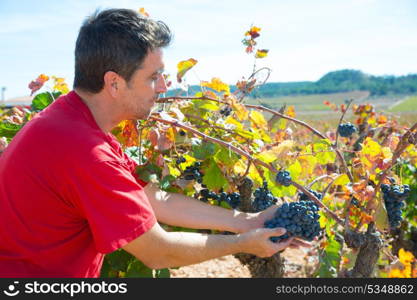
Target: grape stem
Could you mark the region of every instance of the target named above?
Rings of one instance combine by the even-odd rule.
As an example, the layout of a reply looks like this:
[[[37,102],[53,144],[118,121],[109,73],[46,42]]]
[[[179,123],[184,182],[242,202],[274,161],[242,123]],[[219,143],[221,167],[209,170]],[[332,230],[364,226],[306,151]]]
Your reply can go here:
[[[330,177],[332,176],[325,174],[327,175],[323,175],[316,178],[310,183],[307,186],[307,187],[309,190],[312,186],[313,185],[317,182],[323,179],[330,178],[334,179],[332,178],[334,177]]]

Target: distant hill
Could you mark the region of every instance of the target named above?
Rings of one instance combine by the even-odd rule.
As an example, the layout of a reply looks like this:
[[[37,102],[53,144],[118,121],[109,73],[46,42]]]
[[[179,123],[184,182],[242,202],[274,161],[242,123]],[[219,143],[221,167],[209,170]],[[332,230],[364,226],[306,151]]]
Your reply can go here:
[[[375,76],[366,74],[358,70],[345,69],[343,70],[333,71],[326,74],[317,81],[283,82],[273,82],[267,83],[261,86],[254,91],[248,96],[253,97],[269,98],[292,95],[302,95],[321,94],[355,91],[369,91],[371,96],[378,95],[378,96],[392,94],[412,94],[417,93],[417,74],[412,74],[404,76],[395,76],[391,75],[383,76]],[[200,91],[199,85],[194,85],[190,87],[190,94]],[[168,96],[176,94],[180,91],[178,90],[169,91]],[[232,91],[236,91],[236,86],[231,86]]]

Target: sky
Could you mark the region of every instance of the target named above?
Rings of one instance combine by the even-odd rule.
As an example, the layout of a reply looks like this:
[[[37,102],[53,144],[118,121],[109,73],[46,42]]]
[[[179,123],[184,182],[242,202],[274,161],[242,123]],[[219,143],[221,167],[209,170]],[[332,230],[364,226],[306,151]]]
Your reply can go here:
[[[229,84],[234,84],[243,77],[247,78],[253,71],[254,57],[245,53],[245,48],[241,42],[246,31],[253,25],[261,28],[260,35],[257,39],[259,49],[269,49],[268,57],[257,60],[256,67],[268,67],[272,70],[268,82],[315,81],[330,71],[342,69],[356,69],[372,75],[405,75],[417,72],[417,0],[258,0],[254,1],[236,0],[213,1],[199,0],[140,1],[136,0],[50,0],[0,0],[0,88],[5,87],[5,99],[29,95],[28,83],[42,73],[64,78],[71,88],[73,79],[74,48],[79,28],[85,18],[97,9],[114,8],[129,8],[137,10],[143,6],[152,18],[163,21],[170,27],[174,37],[170,46],[164,50],[165,70],[175,79],[177,62],[194,57],[199,63],[185,76],[186,83],[194,84],[217,77]]]

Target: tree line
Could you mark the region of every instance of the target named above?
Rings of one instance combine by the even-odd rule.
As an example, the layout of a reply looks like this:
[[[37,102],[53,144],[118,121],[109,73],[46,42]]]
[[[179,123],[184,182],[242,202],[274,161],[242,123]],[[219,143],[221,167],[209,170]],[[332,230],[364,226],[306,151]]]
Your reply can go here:
[[[273,82],[267,83],[255,89],[248,97],[255,97],[268,98],[291,95],[298,95],[321,94],[341,92],[346,92],[358,90],[363,91],[369,91],[371,96],[380,96],[392,94],[412,94],[417,93],[417,74],[412,74],[401,76],[388,75],[382,76],[375,76],[366,74],[358,70],[345,69],[330,72],[326,74],[317,81],[283,82]],[[199,85],[192,85],[189,89],[189,93],[194,93],[202,90]],[[179,94],[180,90],[170,90],[168,96]],[[236,90],[236,85],[230,86],[232,92]]]

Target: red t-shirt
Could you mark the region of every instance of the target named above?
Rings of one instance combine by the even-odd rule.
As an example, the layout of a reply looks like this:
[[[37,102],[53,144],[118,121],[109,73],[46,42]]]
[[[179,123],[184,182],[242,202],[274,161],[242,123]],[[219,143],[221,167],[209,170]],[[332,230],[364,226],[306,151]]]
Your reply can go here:
[[[116,139],[110,134],[103,133],[96,123],[89,109],[75,92],[71,92],[55,101],[21,129],[0,157],[0,277],[99,277],[105,253],[114,251],[149,230],[156,222],[155,215],[143,189],[145,183],[137,179],[134,173],[136,165],[122,150]]]

